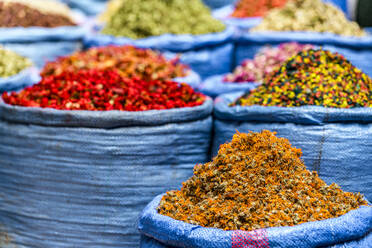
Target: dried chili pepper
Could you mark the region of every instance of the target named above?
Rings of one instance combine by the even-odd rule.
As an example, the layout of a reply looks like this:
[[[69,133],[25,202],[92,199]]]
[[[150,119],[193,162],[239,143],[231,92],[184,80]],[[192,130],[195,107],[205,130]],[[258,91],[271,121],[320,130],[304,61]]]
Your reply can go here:
[[[239,98],[231,105],[236,105],[249,106],[254,105],[273,106],[294,107],[306,105],[317,105],[326,107],[343,108],[366,107],[372,107],[372,79],[354,66],[340,54],[320,49],[318,50],[311,49],[302,51],[295,56],[289,59],[265,78],[264,83],[257,88]]]
[[[66,57],[62,57],[53,62],[50,62],[46,64],[41,73],[42,76],[57,75],[67,71],[70,72],[75,72],[79,70],[86,69],[112,70],[116,70],[121,76],[130,78],[135,77],[145,80],[170,80],[177,77],[186,77],[190,69],[186,65],[181,64],[178,57],[168,60],[158,52],[149,49],[135,48],[137,47],[126,45],[128,46],[111,46],[92,48],[83,52],[78,52]]]
[[[75,73],[68,72],[43,78],[39,83],[24,89],[18,93],[13,92],[9,95],[6,91],[2,96],[4,101],[8,104],[29,107],[53,108],[63,110],[89,110],[93,111],[100,110],[112,110],[135,111],[156,110],[197,106],[203,104],[205,96],[200,93],[196,93],[191,87],[186,84],[180,84],[176,82],[155,80],[153,81],[146,81],[136,78],[124,78],[114,71],[81,70]]]
[[[49,13],[39,10],[28,5],[16,2],[10,2],[8,1],[4,2],[0,1],[0,27],[29,27],[36,26],[52,28],[52,27],[67,26],[72,26],[76,25],[70,18],[63,14]]]
[[[263,16],[271,9],[284,6],[286,4],[287,0],[241,0],[236,3],[235,8],[231,16],[236,18],[257,17]]]
[[[258,52],[253,59],[249,59],[245,60],[242,64],[235,69],[233,73],[227,75],[224,79],[225,82],[262,82],[265,77],[272,72],[275,68],[279,66],[289,58],[295,55],[302,50],[313,48],[313,46],[309,44],[305,44],[305,45],[294,42],[288,43],[283,43],[276,47],[265,47]]]
[[[260,133],[236,133],[231,142],[221,146],[217,156],[209,163],[195,166],[193,176],[184,183],[181,190],[168,192],[163,197],[158,208],[159,213],[188,223],[227,230],[242,230],[249,231],[261,228],[287,226],[291,226],[307,222],[327,219],[343,215],[352,210],[368,204],[360,193],[353,193],[343,192],[337,184],[328,185],[318,177],[317,173],[308,171],[301,159],[302,151],[293,147],[287,139],[275,137],[275,133],[265,130]]]

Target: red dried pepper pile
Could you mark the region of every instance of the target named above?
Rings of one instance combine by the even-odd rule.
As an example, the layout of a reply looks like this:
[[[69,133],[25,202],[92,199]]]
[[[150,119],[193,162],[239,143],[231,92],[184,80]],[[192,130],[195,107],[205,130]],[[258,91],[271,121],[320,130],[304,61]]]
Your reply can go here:
[[[231,15],[233,17],[239,18],[254,17],[258,17],[263,16],[271,9],[284,6],[286,4],[287,0],[241,0],[236,3],[236,5],[234,11]]]
[[[10,93],[5,92],[2,96],[4,101],[9,104],[30,107],[34,107],[51,108],[63,110],[90,110],[94,111],[111,110],[136,111],[155,110],[199,106],[205,101],[205,96],[200,93],[196,93],[190,86],[171,81],[161,81],[157,80],[149,81],[145,81],[138,78],[127,78],[120,76],[117,72],[113,71],[83,70],[75,73],[71,72],[64,72],[59,75],[53,75],[48,77],[44,77],[38,84],[26,88],[18,93],[14,92]]]
[[[168,60],[159,53],[150,49],[143,49],[128,45],[126,46],[109,46],[96,48],[92,48],[83,52],[78,52],[72,55],[60,58],[54,62],[50,62],[42,69],[41,76],[58,75],[65,71],[74,72],[83,69],[116,70],[121,76],[130,78],[137,77],[146,80],[170,80],[177,77],[186,77],[189,69],[186,65],[180,63],[178,57]]]

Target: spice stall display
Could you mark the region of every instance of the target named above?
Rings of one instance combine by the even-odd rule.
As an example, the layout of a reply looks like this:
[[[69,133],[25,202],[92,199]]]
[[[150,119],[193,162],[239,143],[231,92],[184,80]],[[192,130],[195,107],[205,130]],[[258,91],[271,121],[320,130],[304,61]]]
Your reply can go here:
[[[109,20],[100,27],[96,27],[97,31],[93,31],[85,38],[84,43],[86,47],[109,45],[109,44],[122,45],[128,44],[146,48],[151,48],[172,54],[181,54],[181,61],[189,66],[203,77],[209,76],[215,74],[227,72],[231,66],[233,45],[231,41],[233,33],[233,29],[226,27],[223,23],[218,20],[213,18],[208,8],[199,0],[186,1],[180,0],[146,0],[139,2],[135,0],[126,0],[121,3],[120,7],[116,7],[116,9],[110,17],[106,16]]]
[[[13,50],[24,56],[28,57],[33,60],[36,65],[41,66],[48,60],[73,52],[80,47],[80,41],[83,37],[85,32],[83,27],[78,25],[82,23],[84,17],[75,14],[65,5],[57,1],[51,0],[0,0],[0,44]]]
[[[239,247],[239,244],[249,243],[253,247],[327,247],[334,245],[347,245],[354,241],[367,244],[371,237],[370,231],[372,218],[372,209],[360,193],[345,192],[335,183],[328,185],[314,172],[307,170],[301,158],[301,149],[293,147],[287,139],[278,137],[270,131],[264,130],[259,133],[238,133],[234,135],[231,142],[221,145],[217,155],[211,162],[195,165],[194,175],[184,182],[181,189],[168,192],[150,204],[142,215],[139,225],[142,234],[147,236],[142,243],[141,248],[153,247],[147,244],[151,238],[164,245],[159,247],[203,247],[235,247]]]
[[[17,90],[27,85],[31,84],[35,82],[35,69],[31,61],[27,58],[21,56],[11,50],[5,49],[0,46],[0,93],[4,91],[13,90]]]
[[[158,194],[170,189],[175,189],[192,174],[192,169],[196,162],[209,160],[212,120],[211,114],[213,105],[211,99],[193,90],[190,86],[171,81],[147,81],[137,78],[125,78],[115,71],[103,71],[92,69],[75,72],[66,72],[56,75],[44,76],[40,82],[17,93],[4,93],[0,105],[0,165],[0,223],[5,223],[16,244],[20,246],[31,247],[36,244],[41,247],[136,247],[139,242],[139,234],[136,227],[139,213],[148,202]]]
[[[242,93],[227,94],[217,98],[215,106],[215,134],[213,148],[214,155],[217,152],[219,145],[231,139],[236,129],[241,132],[250,131],[260,131],[264,129],[277,132],[280,136],[288,137],[295,146],[301,148],[304,152],[304,160],[309,169],[316,171],[327,183],[336,182],[346,190],[363,192],[368,200],[372,198],[372,192],[369,185],[372,179],[371,149],[372,145],[372,79],[355,67],[341,55],[327,51],[311,49],[304,51],[289,59],[280,67],[267,76],[263,84],[246,94]]]
[[[294,42],[283,43],[276,47],[272,47],[268,46],[264,47],[255,55],[253,59],[247,59],[240,65],[235,68],[233,72],[225,75],[217,75],[207,78],[199,88],[204,94],[215,97],[221,94],[242,91],[247,91],[256,87],[262,83],[264,77],[273,71],[277,67],[279,66],[290,57],[295,55],[302,50],[313,48],[313,46],[309,44],[301,44]]]
[[[288,0],[238,0],[232,5],[228,5],[218,9],[213,12],[214,16],[224,21],[227,25],[232,25],[239,28],[249,28],[255,26],[259,23],[269,10],[280,7],[284,6]]]
[[[343,54],[347,58],[358,67],[371,76],[372,74],[372,65],[366,61],[372,56],[372,36],[360,28],[357,23],[347,20],[344,13],[330,3],[325,3],[320,0],[294,0],[288,2],[284,7],[271,10],[263,19],[261,23],[248,31],[242,31],[236,39],[236,58],[235,63],[240,64],[244,59],[253,57],[262,46],[269,45],[277,45],[284,42],[289,42],[293,41],[301,43],[309,43],[321,46],[326,49]]]
[[[41,71],[41,76],[57,75],[65,71],[74,72],[86,69],[115,70],[123,77],[131,78],[135,77],[145,80],[173,80],[187,83],[193,87],[197,87],[200,83],[200,78],[196,73],[192,71],[185,65],[180,62],[178,56],[172,59],[168,59],[158,52],[150,49],[143,49],[128,45],[126,46],[108,46],[89,49],[83,52],[77,52],[69,56],[59,58],[55,61],[47,63]]]

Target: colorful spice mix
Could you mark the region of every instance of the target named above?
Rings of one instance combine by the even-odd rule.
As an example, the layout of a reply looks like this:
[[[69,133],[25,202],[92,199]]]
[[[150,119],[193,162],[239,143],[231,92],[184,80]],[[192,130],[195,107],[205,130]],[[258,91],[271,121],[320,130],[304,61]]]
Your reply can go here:
[[[0,1],[0,27],[29,27],[36,26],[52,28],[52,27],[67,26],[72,26],[76,25],[70,18],[66,16],[61,14],[49,13],[33,8],[28,5],[23,4],[18,2]]]
[[[225,82],[262,82],[264,78],[276,68],[289,58],[295,55],[302,50],[313,48],[313,46],[308,44],[304,45],[294,42],[288,43],[283,43],[276,47],[266,47],[262,49],[255,55],[254,59],[249,59],[245,60],[242,64],[235,69],[233,73],[227,75],[224,79]]]
[[[247,106],[254,105],[290,107],[308,105],[317,105],[327,107],[343,108],[366,107],[372,107],[372,79],[354,66],[340,54],[319,49],[319,50],[310,49],[302,51],[295,56],[289,59],[265,78],[264,83],[255,89],[239,98],[233,105],[238,105]]]
[[[177,77],[185,77],[189,72],[189,68],[185,65],[181,64],[178,57],[168,60],[159,53],[150,49],[143,49],[132,46],[109,46],[105,47],[93,48],[83,52],[78,52],[66,57],[62,57],[53,62],[50,62],[46,64],[41,73],[42,76],[57,75],[66,72],[74,72],[85,69],[112,70],[116,70],[121,76],[130,78],[135,77],[145,80],[170,80]]]
[[[359,26],[356,22],[349,21],[341,10],[329,3],[325,3],[321,0],[291,0],[283,7],[270,10],[259,25],[252,29],[253,32],[262,31],[310,31],[324,33],[322,32],[332,33],[345,36],[365,36],[366,34]]]
[[[301,159],[302,151],[293,147],[287,139],[275,137],[275,133],[265,130],[260,133],[236,133],[231,142],[221,146],[217,156],[212,161],[205,164],[195,166],[193,176],[184,183],[181,190],[168,192],[163,197],[158,208],[159,213],[175,219],[206,227],[212,227],[227,230],[241,230],[250,231],[255,229],[272,227],[291,226],[307,222],[321,220],[338,217],[367,203],[361,194],[344,192],[335,184],[328,185],[318,177],[317,173],[308,171]]]
[[[194,34],[194,35],[220,32],[225,29],[225,25],[220,21],[213,18],[209,9],[203,4],[201,0],[190,0],[186,1],[182,0],[125,0],[117,10],[111,17],[102,31],[103,34],[128,37],[134,39],[144,38],[152,36],[158,36],[164,34]]]
[[[21,56],[14,52],[0,47],[0,78],[9,77],[15,75],[19,73],[23,70],[31,66],[32,62],[27,58]]]
[[[136,78],[124,78],[114,71],[107,71],[87,70],[74,73],[68,72],[43,78],[39,83],[24,89],[18,93],[14,92],[8,94],[6,91],[2,96],[4,101],[8,104],[29,107],[51,108],[63,110],[89,110],[96,111],[113,110],[134,111],[157,110],[197,106],[203,104],[205,97],[201,93],[197,93],[188,85],[170,81],[146,81]]]
[[[257,17],[263,16],[271,9],[284,6],[286,4],[287,0],[239,0],[236,4],[233,12],[231,16],[236,18]]]

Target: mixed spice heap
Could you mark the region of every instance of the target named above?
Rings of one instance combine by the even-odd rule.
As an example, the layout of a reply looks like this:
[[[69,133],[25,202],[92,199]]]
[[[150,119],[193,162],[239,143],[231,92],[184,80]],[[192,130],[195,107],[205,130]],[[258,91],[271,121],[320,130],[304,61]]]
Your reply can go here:
[[[271,106],[294,107],[306,105],[315,105],[327,107],[338,108],[372,107],[372,79],[354,66],[340,54],[320,49],[318,50],[311,49],[302,51],[289,59],[265,78],[264,83],[255,89],[237,99],[231,106],[237,105],[248,106],[254,105]]]
[[[289,43],[283,43],[276,47],[265,47],[258,52],[253,59],[249,59],[245,60],[242,64],[235,69],[233,73],[226,75],[224,79],[225,82],[262,82],[265,77],[289,58],[295,55],[300,51],[310,49],[314,46],[307,44],[303,45],[295,42],[291,42]]]
[[[10,77],[19,73],[23,70],[31,66],[32,66],[32,62],[27,58],[23,57],[12,51],[5,49],[0,46],[0,78]]]
[[[55,27],[66,26],[75,26],[76,24],[71,19],[68,13],[68,7],[61,3],[54,1],[46,0],[0,0],[0,27],[30,27],[35,26],[51,28]]]
[[[72,55],[60,58],[53,62],[48,62],[41,72],[41,76],[58,75],[64,72],[74,72],[85,69],[112,70],[116,70],[121,76],[130,78],[135,77],[145,80],[170,80],[177,77],[185,77],[189,72],[189,68],[185,65],[181,64],[178,57],[168,60],[159,53],[150,49],[143,49],[128,45],[126,46],[111,46],[92,48],[83,52],[78,52]]]
[[[239,0],[236,4],[235,8],[231,16],[236,18],[257,17],[263,16],[271,9],[284,6],[286,4],[287,0]]]
[[[365,36],[366,34],[359,26],[356,22],[349,21],[341,10],[329,3],[325,3],[321,0],[291,0],[283,7],[270,10],[259,25],[253,28],[252,31],[307,31],[324,33],[322,32],[332,33],[345,36]]]
[[[121,3],[120,7],[115,7],[116,11],[109,19],[101,33],[108,35],[128,37],[134,39],[138,39],[153,36],[158,36],[164,34],[192,34],[196,35],[219,32],[225,30],[225,25],[220,21],[212,17],[210,10],[203,4],[201,0],[140,0],[126,0]]]
[[[338,217],[367,203],[361,194],[344,192],[335,184],[328,185],[318,177],[317,173],[308,171],[301,159],[302,151],[293,147],[287,139],[275,137],[275,133],[265,130],[260,133],[236,133],[231,142],[221,146],[217,156],[212,161],[194,168],[194,175],[184,183],[181,190],[168,192],[162,199],[158,208],[159,213],[175,219],[206,227],[212,227],[227,230],[239,230],[250,231],[255,229],[272,227],[291,226],[306,222],[315,221]]]
[[[81,70],[75,73],[71,72],[65,72],[61,74],[44,77],[39,83],[24,89],[18,93],[14,92],[8,94],[6,91],[2,96],[5,103],[13,105],[32,107],[51,108],[63,110],[87,110],[96,111],[111,110],[134,111],[157,110],[187,107],[192,107],[200,105],[205,101],[205,96],[196,92],[188,85],[170,81],[146,81],[136,78],[124,78],[114,71]]]

